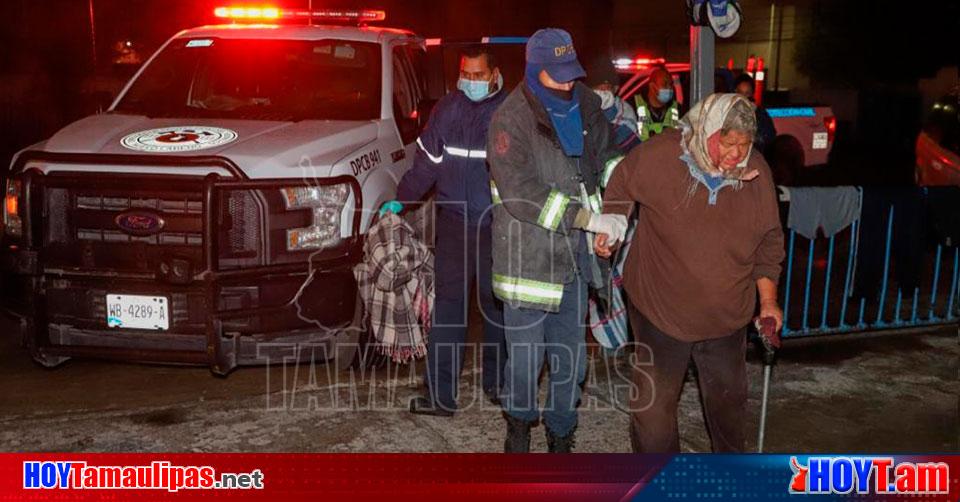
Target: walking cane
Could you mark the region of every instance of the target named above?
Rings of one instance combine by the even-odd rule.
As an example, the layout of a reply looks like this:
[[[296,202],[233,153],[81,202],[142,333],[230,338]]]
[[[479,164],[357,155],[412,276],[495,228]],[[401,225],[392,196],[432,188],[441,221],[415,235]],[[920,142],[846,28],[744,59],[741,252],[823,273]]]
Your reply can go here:
[[[770,378],[776,350],[780,345],[780,340],[776,333],[776,319],[769,317],[755,319],[755,324],[764,350],[762,358],[763,360],[764,370],[761,412],[757,448],[757,453],[762,453],[764,442]]]

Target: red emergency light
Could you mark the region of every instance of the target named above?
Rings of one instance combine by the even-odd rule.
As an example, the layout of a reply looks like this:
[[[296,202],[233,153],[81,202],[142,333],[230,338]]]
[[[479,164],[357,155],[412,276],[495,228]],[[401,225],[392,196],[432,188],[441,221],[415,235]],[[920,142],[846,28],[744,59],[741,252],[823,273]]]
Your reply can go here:
[[[281,12],[279,8],[275,7],[252,7],[241,6],[237,7],[217,7],[214,12],[215,16],[219,18],[252,20],[270,20],[280,18]]]
[[[633,64],[638,66],[645,65],[662,64],[666,61],[662,58],[637,58],[633,60]]]
[[[358,10],[346,9],[324,9],[320,10],[298,9],[283,9],[273,6],[234,6],[228,7],[224,6],[214,9],[214,15],[219,18],[232,20],[236,22],[267,22],[281,20],[296,20],[312,22],[345,23],[361,24],[384,21],[386,17],[385,11],[381,10],[362,9]]]
[[[828,116],[824,118],[824,125],[827,130],[828,136],[828,141],[832,143],[834,139],[836,131],[837,125],[837,119],[833,116]]]
[[[639,57],[635,58],[622,58],[614,60],[615,67],[620,70],[630,70],[634,71],[656,65],[661,65],[665,63],[665,58],[660,58]]]

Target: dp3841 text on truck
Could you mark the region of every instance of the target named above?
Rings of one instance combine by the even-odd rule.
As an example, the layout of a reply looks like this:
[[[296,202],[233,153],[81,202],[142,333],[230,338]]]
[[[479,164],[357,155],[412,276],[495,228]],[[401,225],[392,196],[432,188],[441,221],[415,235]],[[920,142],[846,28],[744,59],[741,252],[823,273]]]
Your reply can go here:
[[[221,375],[241,364],[261,364],[273,349],[290,358],[289,348],[302,343],[328,348],[327,357],[353,358],[358,306],[352,266],[360,260],[363,236],[380,204],[395,197],[396,183],[411,163],[420,127],[425,41],[407,31],[369,26],[385,17],[383,11],[353,11],[220,8],[215,12],[226,24],[188,29],[171,38],[130,81],[106,113],[84,118],[16,155],[5,190],[2,264],[8,296],[22,300],[15,306],[26,346],[37,361],[50,367],[77,356],[205,365]]]

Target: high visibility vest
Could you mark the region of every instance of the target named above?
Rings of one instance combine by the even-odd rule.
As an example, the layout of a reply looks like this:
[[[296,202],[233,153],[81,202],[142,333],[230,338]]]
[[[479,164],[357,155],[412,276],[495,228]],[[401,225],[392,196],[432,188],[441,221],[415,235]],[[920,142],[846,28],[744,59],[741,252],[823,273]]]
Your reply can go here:
[[[673,101],[665,113],[662,122],[655,122],[652,117],[647,104],[641,96],[637,94],[636,98],[639,135],[641,141],[647,141],[652,135],[662,133],[664,127],[673,128],[678,128],[679,118],[679,110],[677,101]]]

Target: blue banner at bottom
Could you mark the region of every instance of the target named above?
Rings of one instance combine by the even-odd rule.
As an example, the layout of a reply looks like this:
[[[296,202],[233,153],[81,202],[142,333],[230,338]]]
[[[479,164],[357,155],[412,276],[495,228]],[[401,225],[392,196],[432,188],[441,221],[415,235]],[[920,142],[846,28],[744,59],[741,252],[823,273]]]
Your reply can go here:
[[[957,500],[960,493],[956,473],[960,471],[960,456],[687,455],[576,454],[572,455],[426,454],[99,454],[20,453],[0,455],[0,501],[54,498],[58,500],[127,500],[135,497],[146,500],[200,500],[214,496],[250,500],[333,500],[446,500],[651,501],[707,499],[714,500],[779,500],[783,499],[826,500],[853,498],[864,500]]]

